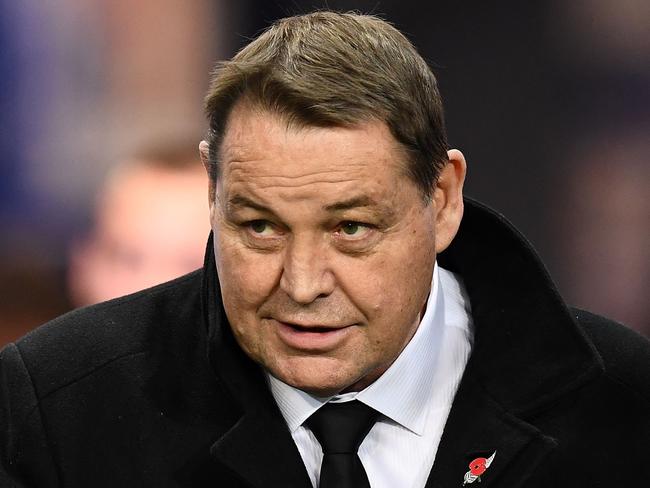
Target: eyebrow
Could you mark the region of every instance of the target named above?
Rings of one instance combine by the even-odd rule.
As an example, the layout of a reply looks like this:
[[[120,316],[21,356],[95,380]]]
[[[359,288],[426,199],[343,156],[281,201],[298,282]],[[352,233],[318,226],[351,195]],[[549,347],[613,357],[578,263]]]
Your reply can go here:
[[[247,207],[256,210],[264,212],[271,212],[271,210],[249,198],[242,195],[236,195],[228,200],[227,205],[228,210],[232,207]]]
[[[367,196],[358,196],[346,200],[327,205],[323,208],[327,211],[342,211],[362,207],[368,207],[377,206],[374,200]]]
[[[322,208],[328,212],[338,212],[358,208],[379,208],[385,214],[393,215],[393,210],[377,203],[374,199],[366,195],[360,195],[344,200],[326,205]],[[244,207],[274,215],[276,215],[273,210],[244,195],[236,194],[231,197],[227,203],[227,208],[229,212],[234,207]]]

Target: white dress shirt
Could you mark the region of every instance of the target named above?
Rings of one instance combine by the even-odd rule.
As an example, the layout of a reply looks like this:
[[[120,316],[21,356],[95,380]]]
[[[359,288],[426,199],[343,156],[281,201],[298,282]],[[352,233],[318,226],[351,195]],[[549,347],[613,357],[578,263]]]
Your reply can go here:
[[[270,388],[293,437],[314,487],[317,488],[323,454],[319,442],[304,423],[315,411],[327,402],[358,400],[380,412],[379,419],[362,442],[358,454],[365,469],[372,488],[424,487],[435,458],[442,433],[457,389],[471,351],[473,337],[470,304],[460,278],[455,274],[435,264],[426,311],[413,337],[395,361],[383,375],[362,391],[343,394],[328,398],[316,397],[286,384],[267,373]]]

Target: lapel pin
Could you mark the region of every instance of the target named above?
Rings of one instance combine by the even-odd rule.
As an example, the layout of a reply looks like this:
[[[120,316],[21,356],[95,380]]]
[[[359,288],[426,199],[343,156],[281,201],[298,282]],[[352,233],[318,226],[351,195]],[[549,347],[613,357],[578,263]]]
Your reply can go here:
[[[490,466],[496,455],[496,450],[489,458],[479,457],[471,461],[469,465],[469,471],[465,473],[464,479],[463,486],[469,483],[472,483],[477,480],[481,483],[481,477]]]

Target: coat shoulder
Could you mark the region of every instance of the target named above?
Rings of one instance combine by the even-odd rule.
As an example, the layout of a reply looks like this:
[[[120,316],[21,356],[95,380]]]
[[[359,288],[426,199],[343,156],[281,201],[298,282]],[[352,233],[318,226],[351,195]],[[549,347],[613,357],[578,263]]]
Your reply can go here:
[[[602,361],[605,375],[612,381],[616,382],[631,393],[636,398],[650,406],[650,341],[629,328],[604,317],[582,310],[573,308],[572,312],[574,317],[597,351]]]
[[[173,336],[178,328],[189,321],[198,322],[200,314],[200,292],[202,272],[196,271],[172,281],[123,297],[69,312],[41,326],[17,341],[15,347],[30,374],[38,397],[43,397],[96,371],[118,359],[146,352],[169,336]]]

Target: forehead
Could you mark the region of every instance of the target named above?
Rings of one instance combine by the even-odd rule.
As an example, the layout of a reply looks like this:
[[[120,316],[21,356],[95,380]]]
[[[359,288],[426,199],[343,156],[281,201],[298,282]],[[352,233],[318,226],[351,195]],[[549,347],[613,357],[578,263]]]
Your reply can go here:
[[[231,113],[220,150],[221,179],[230,184],[254,182],[293,186],[334,183],[344,186],[352,181],[394,186],[395,180],[404,176],[405,153],[392,135],[385,123],[374,120],[351,127],[299,127],[290,124],[281,116],[239,103]]]

